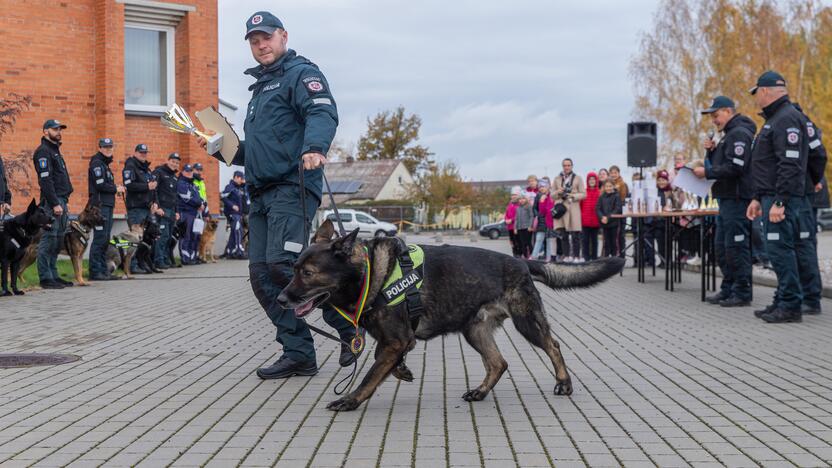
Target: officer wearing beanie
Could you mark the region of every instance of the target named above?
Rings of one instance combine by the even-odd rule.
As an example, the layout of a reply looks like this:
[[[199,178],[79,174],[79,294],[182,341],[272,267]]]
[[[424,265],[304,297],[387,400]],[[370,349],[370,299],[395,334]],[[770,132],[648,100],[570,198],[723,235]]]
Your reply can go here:
[[[283,345],[283,356],[272,365],[257,370],[258,377],[265,379],[284,378],[296,375],[314,375],[317,371],[314,343],[309,329],[304,321],[296,318],[293,310],[285,310],[277,304],[276,298],[293,277],[292,266],[306,241],[304,219],[311,220],[321,202],[323,166],[338,123],[336,104],[324,75],[316,65],[287,47],[288,34],[280,20],[269,12],[259,11],[247,19],[245,38],[258,65],[245,71],[256,80],[250,87],[252,97],[247,107],[244,128],[247,140],[241,143],[232,163],[244,166],[247,184],[250,190],[249,237],[250,280],[254,294],[277,329],[277,341]],[[341,339],[350,342],[356,330],[332,309],[325,308],[324,320],[338,330]],[[355,359],[348,347],[342,345],[339,364],[349,366]],[[302,207],[299,179],[299,166],[303,168],[306,206]]]
[[[111,276],[106,265],[106,251],[111,235],[116,194],[124,192],[124,187],[116,184],[110,165],[113,160],[114,144],[111,138],[100,138],[98,142],[99,151],[91,158],[88,171],[88,183],[89,199],[99,204],[101,215],[103,219],[103,225],[94,227],[93,238],[90,248],[89,261],[90,279],[96,281],[121,279],[117,276]]]

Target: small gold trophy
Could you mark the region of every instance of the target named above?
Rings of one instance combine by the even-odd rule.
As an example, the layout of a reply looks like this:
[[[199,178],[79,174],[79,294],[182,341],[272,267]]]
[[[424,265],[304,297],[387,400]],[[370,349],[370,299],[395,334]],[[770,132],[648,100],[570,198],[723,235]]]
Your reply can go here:
[[[206,151],[210,154],[218,153],[223,146],[223,135],[219,133],[210,136],[198,130],[187,112],[180,106],[174,102],[165,112],[161,117],[161,121],[163,125],[171,130],[179,133],[190,134],[201,137],[207,141]]]

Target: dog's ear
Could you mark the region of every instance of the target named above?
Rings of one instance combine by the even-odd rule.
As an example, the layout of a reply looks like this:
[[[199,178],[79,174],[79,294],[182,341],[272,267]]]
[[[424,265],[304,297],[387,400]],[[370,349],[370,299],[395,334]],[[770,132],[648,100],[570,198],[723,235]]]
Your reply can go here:
[[[357,228],[345,237],[339,238],[332,244],[332,248],[336,254],[342,254],[348,256],[352,255],[352,251],[356,242],[359,231],[359,228]]]
[[[333,224],[329,219],[326,219],[319,227],[315,233],[313,239],[313,243],[329,242],[332,238],[335,232]]]
[[[27,208],[26,213],[30,215],[34,213],[36,210],[38,206],[34,198],[33,198]]]

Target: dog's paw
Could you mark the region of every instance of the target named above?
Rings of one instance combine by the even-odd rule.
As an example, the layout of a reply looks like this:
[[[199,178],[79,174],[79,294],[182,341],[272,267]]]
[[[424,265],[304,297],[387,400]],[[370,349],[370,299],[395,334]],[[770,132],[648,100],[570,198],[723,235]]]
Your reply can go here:
[[[554,388],[554,395],[571,395],[573,391],[572,383],[571,382],[571,377],[562,382],[557,383]]]
[[[462,395],[462,398],[466,401],[472,402],[473,401],[481,401],[487,396],[488,392],[484,392],[478,389],[472,389]]]
[[[327,405],[327,409],[334,411],[351,411],[357,408],[361,404],[353,398],[347,396],[332,402]]]
[[[13,294],[13,293],[7,290],[4,290],[1,296],[3,297],[12,296]]]
[[[411,371],[406,365],[402,363],[398,366],[392,371],[393,376],[402,381],[411,382],[415,379]]]
[[[14,295],[18,295],[18,296],[26,294],[24,293],[26,292],[19,290],[15,290],[13,291]]]

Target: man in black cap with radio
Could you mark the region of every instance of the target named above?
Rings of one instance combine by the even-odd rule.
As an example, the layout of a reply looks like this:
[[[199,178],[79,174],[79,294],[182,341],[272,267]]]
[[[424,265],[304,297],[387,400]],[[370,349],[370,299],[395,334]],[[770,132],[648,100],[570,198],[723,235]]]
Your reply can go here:
[[[124,187],[116,184],[110,165],[113,160],[113,140],[109,138],[101,138],[98,142],[99,151],[91,158],[88,171],[88,187],[90,200],[99,203],[101,215],[103,219],[103,225],[95,226],[89,256],[90,280],[101,281],[121,279],[117,276],[111,276],[106,265],[106,252],[111,234],[116,193],[124,193]]]
[[[122,173],[124,186],[126,187],[126,202],[128,226],[141,225],[150,214],[150,210],[153,203],[153,192],[158,184],[154,179],[150,169],[150,163],[147,158],[148,148],[146,144],[138,144],[135,148],[134,155],[127,159]],[[140,269],[134,256],[130,266],[131,272],[136,273],[149,273]]]
[[[277,341],[283,345],[283,355],[273,365],[257,369],[257,375],[263,379],[285,378],[295,375],[313,375],[317,373],[315,347],[309,328],[303,320],[296,318],[293,310],[286,310],[277,305],[276,298],[293,277],[292,267],[306,242],[310,222],[321,202],[323,166],[338,123],[336,104],[324,75],[316,65],[287,47],[288,35],[281,21],[269,12],[259,11],[247,18],[245,38],[258,65],[244,72],[256,80],[249,88],[253,93],[247,108],[244,126],[247,141],[241,142],[232,164],[245,166],[246,183],[250,190],[251,204],[249,215],[249,272],[253,292],[277,330]],[[330,326],[337,329],[341,339],[350,343],[356,329],[329,307],[325,307],[323,317]],[[343,367],[352,364],[355,358],[347,346],[342,346],[339,362]],[[304,171],[303,196],[299,169]]]
[[[154,262],[155,266],[160,269],[165,269],[173,267],[168,256],[168,246],[175,223],[179,218],[177,211],[178,200],[177,189],[177,173],[181,159],[177,152],[170,153],[165,163],[156,167],[153,172],[154,177],[157,183],[156,192],[156,202],[158,206],[156,213],[160,230],[160,239],[155,243]]]
[[[693,168],[697,177],[715,180],[711,193],[719,201],[719,214],[716,220],[715,249],[718,263],[723,275],[720,292],[706,299],[711,303],[727,307],[749,306],[751,298],[751,253],[750,246],[751,224],[746,218],[747,207],[753,194],[753,184],[750,167],[751,148],[757,125],[749,118],[736,112],[734,101],[725,96],[717,96],[710,107],[701,111],[702,115],[709,115],[716,130],[725,134],[716,145],[711,137],[703,142],[707,153],[704,167]]]
[[[747,209],[747,218],[752,220],[761,213],[764,220],[767,250],[778,280],[777,301],[773,308],[758,314],[765,322],[772,323],[799,322],[803,320],[801,309],[803,298],[799,277],[796,247],[801,229],[800,214],[806,202],[805,186],[809,145],[805,130],[805,116],[793,106],[789,98],[785,79],[777,72],[767,71],[758,78],[757,83],[750,91],[766,120],[754,141],[752,149],[752,175],[755,187],[755,194]]]
[[[61,249],[61,243],[67,226],[68,218],[67,206],[69,197],[73,190],[66,164],[60,150],[62,131],[68,127],[57,120],[51,119],[44,122],[43,127],[43,134],[40,145],[34,152],[33,159],[41,194],[40,198],[41,206],[53,213],[55,220],[50,230],[44,232],[38,245],[37,266],[41,287],[45,289],[62,289],[74,283],[64,280],[58,275],[57,266],[57,258]]]

